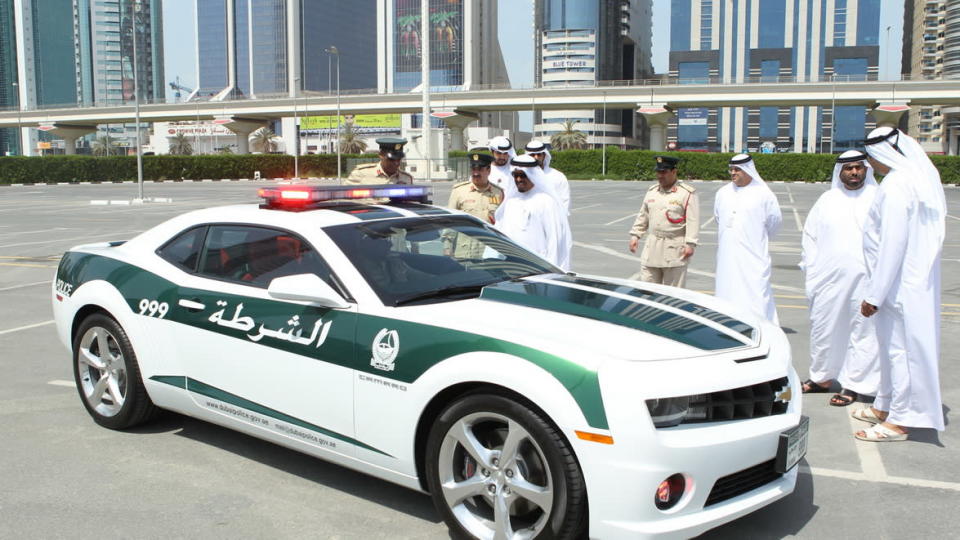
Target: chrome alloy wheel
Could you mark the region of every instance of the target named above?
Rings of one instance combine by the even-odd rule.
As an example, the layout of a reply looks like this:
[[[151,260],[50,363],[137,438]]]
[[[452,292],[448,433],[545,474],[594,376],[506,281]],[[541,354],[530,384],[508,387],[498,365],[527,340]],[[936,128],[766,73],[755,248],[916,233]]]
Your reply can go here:
[[[123,406],[126,394],[127,380],[127,372],[124,356],[116,337],[103,327],[93,326],[86,331],[80,341],[79,353],[76,358],[82,394],[90,407],[102,416],[111,417],[119,413]]]
[[[478,412],[461,418],[451,426],[443,440],[439,453],[438,473],[444,499],[461,526],[478,539],[524,539],[536,537],[545,527],[550,519],[554,496],[550,469],[543,451],[528,431],[513,419],[491,412]]]

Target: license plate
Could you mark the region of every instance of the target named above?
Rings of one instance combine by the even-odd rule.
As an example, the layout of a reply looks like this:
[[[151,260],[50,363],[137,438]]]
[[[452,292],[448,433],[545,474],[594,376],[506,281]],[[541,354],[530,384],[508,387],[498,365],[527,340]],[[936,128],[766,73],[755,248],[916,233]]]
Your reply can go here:
[[[809,418],[805,416],[801,416],[800,423],[795,427],[785,431],[780,434],[775,470],[779,473],[785,473],[795,466],[799,460],[803,458],[806,453],[808,444],[809,422]]]

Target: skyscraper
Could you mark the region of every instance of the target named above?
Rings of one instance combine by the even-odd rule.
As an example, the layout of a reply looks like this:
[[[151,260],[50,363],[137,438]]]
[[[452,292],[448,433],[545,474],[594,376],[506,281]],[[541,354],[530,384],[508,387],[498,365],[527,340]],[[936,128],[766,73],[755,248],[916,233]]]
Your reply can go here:
[[[14,22],[14,11],[13,0],[0,0],[0,109],[14,109],[19,107],[16,44],[16,32]],[[0,155],[13,155],[20,154],[20,141],[15,128],[1,128],[0,133]]]
[[[483,85],[510,85],[498,39],[497,26],[497,0],[428,0],[431,15],[430,46],[430,87],[440,90],[470,89]],[[377,88],[384,92],[406,92],[419,87],[421,83],[421,0],[377,0],[378,41],[377,46]],[[513,113],[481,113],[479,120],[481,126],[513,126]],[[406,116],[405,126],[419,128],[420,114]],[[434,119],[433,126],[443,125],[441,121]]]
[[[905,3],[904,16],[904,33],[902,63],[902,72],[913,78],[933,79],[948,78],[960,78],[960,0],[909,0]],[[910,107],[908,130],[928,153],[957,153],[957,137],[960,132],[960,107],[944,107],[928,105]]]
[[[945,7],[944,28],[945,39],[944,41],[943,76],[950,79],[960,79],[960,0],[948,0]],[[945,144],[944,151],[950,155],[960,155],[960,107],[942,108],[942,114],[944,118],[945,136]]]
[[[710,82],[729,84],[750,81],[836,81],[874,79],[878,73],[880,0],[671,0],[670,76],[680,83],[704,84]],[[670,129],[669,138],[682,148],[728,151],[757,151],[763,146],[798,152],[839,151],[861,145],[865,130],[874,126],[863,106],[798,106],[794,107],[741,107],[716,109],[694,108],[677,110],[677,123]]]
[[[198,95],[202,97],[218,96],[235,98],[290,94],[291,74],[301,90],[331,92],[336,88],[335,59],[324,51],[333,45],[340,52],[340,89],[376,88],[376,26],[368,23],[376,15],[376,0],[352,0],[348,2],[333,2],[325,0],[205,0],[196,4],[197,38],[197,64]],[[294,38],[296,54],[288,55],[291,24],[295,25]],[[291,70],[291,62],[299,62],[299,70]]]
[[[643,79],[652,76],[651,50],[652,46],[652,2],[648,0],[546,0],[537,3],[535,10],[536,44],[537,49],[535,79],[538,86],[595,85],[598,81]],[[575,128],[586,133],[588,145],[612,144],[627,146],[638,146],[647,130],[637,130],[637,121],[632,110],[550,110],[536,113],[535,136],[547,138],[562,130],[567,123],[573,122]]]

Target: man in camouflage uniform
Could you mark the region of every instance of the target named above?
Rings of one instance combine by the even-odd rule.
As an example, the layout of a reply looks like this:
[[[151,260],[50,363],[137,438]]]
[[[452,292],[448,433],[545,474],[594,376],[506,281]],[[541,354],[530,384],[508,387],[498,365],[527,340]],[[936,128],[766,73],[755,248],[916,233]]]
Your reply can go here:
[[[468,155],[471,169],[471,179],[454,185],[449,198],[448,208],[461,210],[491,225],[494,221],[494,213],[503,200],[503,191],[488,180],[491,172],[491,164],[494,160],[492,155],[473,151]],[[484,244],[449,230],[443,237],[445,254],[454,256],[459,259],[466,258],[482,258]]]
[[[410,174],[400,169],[401,161],[405,155],[403,148],[408,140],[401,138],[382,138],[375,140],[380,148],[379,152],[380,162],[357,165],[346,180],[346,184],[362,184],[366,185],[385,184],[413,184],[413,178]]]
[[[695,188],[677,180],[677,158],[666,156],[656,156],[657,184],[649,188],[630,232],[629,250],[635,253],[641,237],[647,234],[641,257],[641,280],[679,287],[684,287],[688,262],[697,245],[699,228],[699,204]]]

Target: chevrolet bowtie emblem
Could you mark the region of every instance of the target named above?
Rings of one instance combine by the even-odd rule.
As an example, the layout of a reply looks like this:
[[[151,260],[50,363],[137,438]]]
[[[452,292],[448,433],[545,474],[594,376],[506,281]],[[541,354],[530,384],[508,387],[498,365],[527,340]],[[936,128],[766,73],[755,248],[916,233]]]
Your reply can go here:
[[[776,393],[773,400],[785,403],[789,403],[792,397],[792,392],[789,384],[783,387],[780,391]]]

